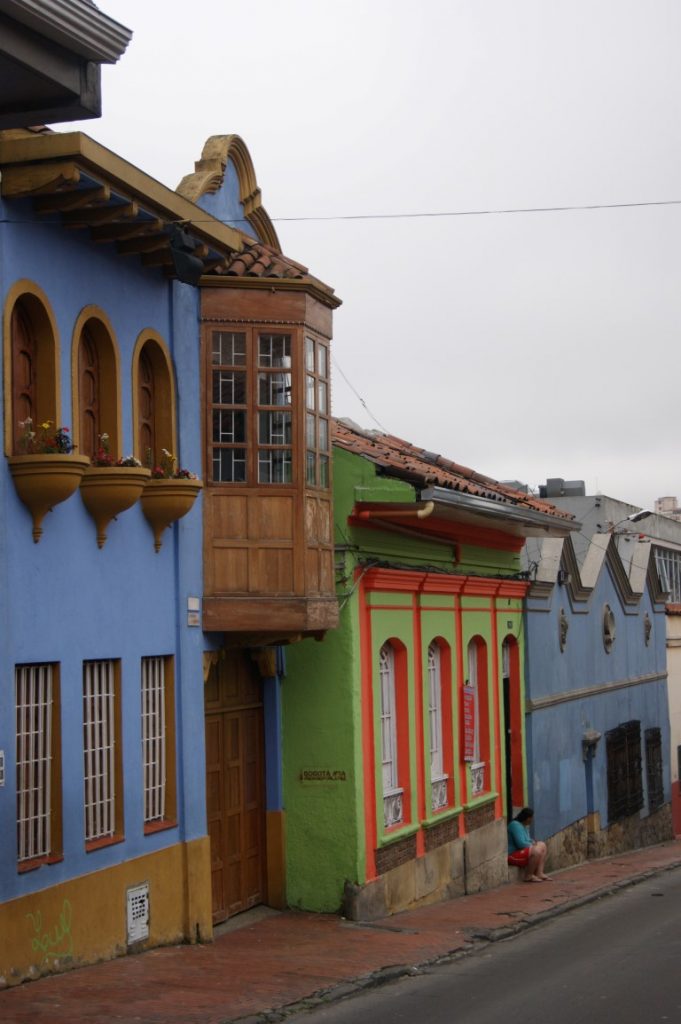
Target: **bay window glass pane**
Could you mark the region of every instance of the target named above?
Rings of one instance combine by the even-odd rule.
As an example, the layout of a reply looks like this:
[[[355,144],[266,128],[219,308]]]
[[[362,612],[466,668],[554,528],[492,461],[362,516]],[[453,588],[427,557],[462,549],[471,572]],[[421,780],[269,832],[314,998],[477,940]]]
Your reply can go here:
[[[213,441],[220,443],[245,443],[246,437],[246,415],[245,411],[213,410]]]
[[[246,478],[246,448],[213,448],[213,482],[244,482]]]
[[[317,484],[316,475],[316,453],[313,451],[307,451],[306,456],[306,483],[313,486]]]
[[[306,444],[308,448],[316,448],[316,443],[315,416],[307,412],[306,417]]]
[[[258,373],[258,400],[260,405],[267,405],[286,406],[291,404],[291,375],[284,373]]]
[[[319,380],[317,384],[318,401],[317,408],[319,413],[327,413],[328,409],[328,386],[326,382]]]
[[[317,354],[318,367],[317,369],[320,377],[328,377],[328,349],[319,343]]]
[[[328,488],[329,484],[329,457],[324,455],[319,455],[319,485],[322,487]]]
[[[318,425],[318,435],[319,439],[318,444],[320,451],[327,451],[329,446],[328,425],[328,421],[320,417]]]
[[[289,483],[291,479],[291,450],[258,450],[258,477],[259,483]]]
[[[238,332],[214,332],[212,338],[212,363],[229,366],[245,365],[246,355],[246,337],[244,333]]]
[[[315,344],[313,339],[306,337],[305,342],[305,369],[313,373],[315,369]]]
[[[291,414],[287,412],[259,412],[259,442],[262,444],[291,444]]]
[[[306,408],[314,410],[315,408],[315,378],[310,375],[306,375]]]
[[[289,335],[271,335],[261,335],[259,339],[259,366],[264,367],[290,367],[291,363],[291,340]]]
[[[222,370],[215,370],[213,374],[213,404],[222,405],[241,405],[246,403],[246,371]]]

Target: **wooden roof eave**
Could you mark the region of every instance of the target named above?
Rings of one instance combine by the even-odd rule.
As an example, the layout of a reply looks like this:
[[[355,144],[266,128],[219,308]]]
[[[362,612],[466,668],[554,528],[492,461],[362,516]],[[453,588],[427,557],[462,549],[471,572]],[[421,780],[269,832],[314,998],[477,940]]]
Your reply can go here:
[[[235,288],[253,290],[305,292],[313,297],[323,305],[333,310],[337,308],[342,304],[342,300],[334,294],[333,289],[314,278],[309,277],[299,278],[291,278],[240,276],[224,274],[201,278],[200,287],[213,288]]]
[[[49,163],[61,165],[66,174],[70,166],[91,174],[102,183],[164,222],[185,224],[193,236],[213,249],[229,252],[242,252],[244,235],[236,229],[222,223],[200,208],[82,133],[70,132],[31,136],[4,138],[0,135],[0,167],[3,171],[3,185],[6,175],[12,180],[11,168],[43,167],[47,172]],[[31,191],[30,186],[22,197],[31,198],[57,194],[58,190],[38,189]],[[31,186],[31,174],[26,172],[27,185]],[[15,190],[14,197],[20,197]]]

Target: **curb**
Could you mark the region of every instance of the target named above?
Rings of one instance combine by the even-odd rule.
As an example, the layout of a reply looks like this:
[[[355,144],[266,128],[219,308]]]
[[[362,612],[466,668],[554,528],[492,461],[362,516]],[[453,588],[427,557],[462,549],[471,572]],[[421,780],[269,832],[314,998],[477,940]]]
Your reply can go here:
[[[535,926],[652,878],[681,867],[681,857],[675,862],[649,869],[608,884],[587,894],[531,915],[522,921],[496,928],[470,928],[466,934],[466,945],[441,954],[434,958],[409,965],[391,965],[380,968],[370,974],[346,981],[314,992],[310,995],[294,1002],[243,1017],[225,1018],[220,1024],[276,1024],[293,1015],[346,999],[366,991],[403,978],[416,976],[436,965],[451,963],[479,952],[491,943],[510,939]]]

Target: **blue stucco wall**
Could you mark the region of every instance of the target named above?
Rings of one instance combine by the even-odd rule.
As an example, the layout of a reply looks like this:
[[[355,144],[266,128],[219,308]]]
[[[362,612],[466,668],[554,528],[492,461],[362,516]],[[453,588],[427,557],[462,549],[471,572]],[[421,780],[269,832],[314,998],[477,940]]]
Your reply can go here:
[[[203,209],[222,222],[230,225],[252,237],[259,238],[255,230],[244,216],[243,206],[240,200],[240,189],[237,173],[232,161],[228,160],[226,166],[223,185],[216,193],[206,193],[197,200],[197,204]]]
[[[41,543],[33,544],[30,514],[18,499],[4,459],[0,471],[0,643],[2,651],[0,694],[0,748],[6,755],[6,781],[0,792],[0,899],[11,898],[205,833],[202,637],[200,628],[187,626],[187,598],[202,594],[201,498],[188,515],[164,533],[161,551],[155,553],[152,532],[138,503],[110,524],[105,547],[97,548],[95,526],[77,493],[46,516]],[[137,337],[144,328],[154,328],[166,342],[175,363],[180,463],[202,475],[199,393],[198,292],[187,286],[167,281],[159,269],[143,268],[138,257],[117,255],[113,246],[92,244],[87,232],[66,231],[56,219],[35,219],[29,203],[0,203],[0,218],[10,220],[0,226],[0,297],[4,305],[8,289],[22,277],[37,283],[50,301],[59,331],[62,424],[71,425],[71,334],[82,307],[95,304],[109,316],[119,351],[124,454],[132,451],[132,354]],[[60,664],[64,857],[61,862],[19,876],[16,871],[16,805],[14,665],[29,662],[55,662]],[[125,841],[87,854],[84,847],[82,687],[83,659],[121,659]],[[140,658],[155,655],[174,655],[175,673],[179,822],[177,828],[144,836],[140,699]]]
[[[567,588],[556,585],[547,601],[528,597],[526,619],[526,694],[532,701],[563,696],[586,688],[601,691],[533,709],[526,717],[527,757],[529,802],[534,806],[537,834],[549,838],[593,811],[599,812],[603,828],[608,822],[605,732],[625,722],[639,719],[641,726],[644,795],[647,800],[644,733],[647,728],[660,727],[662,736],[665,800],[670,800],[669,763],[669,718],[667,694],[664,605],[652,603],[647,588],[636,607],[623,604],[608,565],[604,564],[589,601],[571,603]],[[602,616],[605,603],[615,612],[616,639],[610,654],[605,651],[602,635]],[[590,764],[583,760],[582,738],[588,728],[603,734]],[[559,649],[559,615],[563,608],[569,624],[565,651]],[[644,642],[644,616],[647,611],[653,626],[649,646]],[[659,676],[658,680],[637,683],[639,677]],[[607,690],[603,686],[631,683]],[[640,815],[648,814],[647,803]]]

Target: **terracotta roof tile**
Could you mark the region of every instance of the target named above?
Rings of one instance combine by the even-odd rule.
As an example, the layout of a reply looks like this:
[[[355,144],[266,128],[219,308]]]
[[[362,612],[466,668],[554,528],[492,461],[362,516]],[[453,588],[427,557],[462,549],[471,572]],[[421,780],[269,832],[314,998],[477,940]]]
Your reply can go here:
[[[270,247],[262,243],[249,239],[244,239],[244,249],[239,253],[235,253],[226,260],[226,269],[219,269],[218,272],[228,276],[286,279],[303,279],[309,274],[306,267],[278,253]]]
[[[388,475],[400,478],[420,488],[436,486],[551,515],[563,520],[572,521],[574,516],[530,494],[524,493],[437,454],[429,452],[397,437],[375,431],[365,431],[346,420],[334,420],[332,426],[333,443],[346,450],[362,456],[373,462]]]

